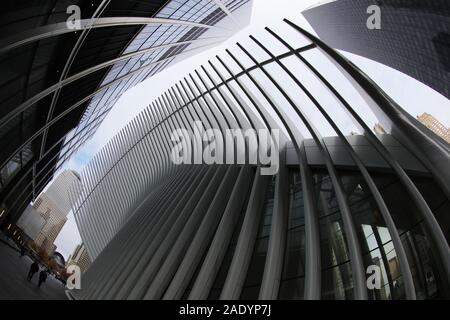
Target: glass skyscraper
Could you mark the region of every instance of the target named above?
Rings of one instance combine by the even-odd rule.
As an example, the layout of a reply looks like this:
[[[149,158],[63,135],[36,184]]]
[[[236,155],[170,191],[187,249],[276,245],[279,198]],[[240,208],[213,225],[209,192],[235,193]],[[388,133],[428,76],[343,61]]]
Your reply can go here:
[[[100,85],[102,88],[110,83],[116,82],[106,90],[94,96],[82,117],[80,123],[73,131],[69,133],[61,153],[62,161],[67,160],[87,140],[92,136],[115,103],[125,91],[167,67],[175,61],[189,56],[189,51],[195,51],[196,47],[201,49],[223,40],[230,31],[223,28],[221,37],[215,36],[205,40],[200,37],[209,29],[195,25],[159,24],[145,26],[135,37],[123,51],[122,56],[137,53],[144,50],[148,52],[135,55],[112,66]],[[154,17],[163,18],[199,23],[205,26],[213,26],[248,2],[250,0],[230,0],[226,1],[194,0],[187,1],[171,0]],[[129,74],[133,75],[117,82],[117,80]]]
[[[450,99],[449,83],[450,63],[450,6],[447,0],[338,0],[316,6],[302,13],[320,38],[332,47],[363,56],[398,70],[420,81]],[[367,22],[373,13],[367,13],[368,8],[375,5],[380,8],[381,29],[371,29],[367,28]]]
[[[239,23],[245,25],[249,20],[250,8],[239,20],[233,17],[245,5],[250,4],[250,0],[162,0],[140,1],[104,0],[82,0],[71,2],[40,0],[31,2],[25,1],[9,1],[0,15],[4,23],[0,28],[0,70],[3,76],[0,82],[0,101],[2,105],[0,116],[0,205],[5,223],[14,223],[30,201],[34,200],[70,156],[92,136],[115,103],[124,92],[173,63],[223,41],[237,31]],[[80,27],[72,28],[70,24],[78,7]],[[234,22],[231,28],[222,22],[228,18]]]

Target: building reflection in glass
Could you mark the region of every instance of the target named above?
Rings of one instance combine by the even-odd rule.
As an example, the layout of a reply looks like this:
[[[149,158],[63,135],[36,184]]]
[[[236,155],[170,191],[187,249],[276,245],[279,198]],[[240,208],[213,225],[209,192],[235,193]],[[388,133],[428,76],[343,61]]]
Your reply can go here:
[[[362,251],[365,269],[372,264],[378,266],[381,274],[381,289],[368,290],[369,299],[383,300],[390,299],[406,299],[405,290],[398,260],[391,236],[372,196],[361,175],[354,171],[343,170],[339,172],[342,185],[345,191]],[[437,257],[418,212],[395,176],[388,173],[371,173],[386,203],[400,235],[412,273],[418,300],[444,297],[445,289],[439,280],[442,274]],[[353,299],[353,283],[351,266],[344,225],[329,176],[324,170],[316,169],[313,176],[315,187],[316,204],[319,212],[322,272],[322,299]],[[305,238],[302,188],[298,169],[291,169],[289,184],[289,221],[285,260],[279,295],[279,299],[302,299],[304,287],[304,252]],[[416,176],[413,180],[421,191],[444,229],[448,231],[448,223],[441,211],[449,206],[448,201],[430,179]],[[432,188],[433,192],[429,194],[424,190]]]

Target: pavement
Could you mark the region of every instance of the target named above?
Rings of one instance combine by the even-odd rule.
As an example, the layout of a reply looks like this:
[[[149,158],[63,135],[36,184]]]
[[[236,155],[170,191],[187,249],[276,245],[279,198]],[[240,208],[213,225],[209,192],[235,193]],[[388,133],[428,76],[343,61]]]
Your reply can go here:
[[[27,255],[20,257],[20,253],[1,240],[0,242],[0,300],[66,300],[67,298],[65,294],[65,286],[51,275],[48,276],[46,282],[42,284],[40,288],[37,287],[38,279],[38,273],[34,275],[29,283],[26,278],[32,261]]]

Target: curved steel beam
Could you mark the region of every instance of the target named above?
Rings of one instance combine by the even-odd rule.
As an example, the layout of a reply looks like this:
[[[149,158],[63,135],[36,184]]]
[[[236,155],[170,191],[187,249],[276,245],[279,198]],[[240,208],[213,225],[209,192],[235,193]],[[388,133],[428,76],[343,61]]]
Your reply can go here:
[[[428,147],[433,146],[434,152],[429,151],[424,153],[418,157],[420,159],[432,156],[443,159],[447,158],[447,162],[441,163],[437,163],[435,168],[426,167],[432,173],[438,183],[441,181],[440,185],[444,192],[449,184],[448,180],[445,181],[445,176],[449,174],[447,169],[449,156],[445,154],[445,150],[437,144],[433,144],[433,137],[428,136],[429,140],[422,136],[419,138],[416,137],[422,133],[412,122],[407,121],[406,113],[403,109],[390,99],[388,95],[377,86],[371,79],[344,57],[321,41],[289,20],[283,19],[286,23],[315,43],[329,58],[341,68],[345,75],[349,76],[357,88],[361,89],[360,93],[367,98],[372,99],[391,121],[402,124],[403,134],[409,134],[418,139],[416,143],[428,143]],[[386,149],[371,130],[367,126],[357,113],[351,108],[345,99],[310,65],[307,66],[327,86],[350,113],[355,120],[361,125],[368,140],[392,168],[405,188],[411,199],[417,207],[424,221],[433,243],[442,262],[442,266],[447,277],[450,278],[450,248],[446,239],[433,213],[422,195],[411,179],[405,172],[401,166],[397,161]],[[435,175],[437,168],[440,175],[439,179]],[[419,156],[414,151],[414,155]],[[416,135],[411,133],[414,131]],[[449,285],[448,280],[446,285]]]
[[[69,71],[75,58],[88,35],[91,29],[92,28],[87,28],[82,31],[81,36],[79,36],[75,45],[72,49],[70,54],[65,64],[60,76],[59,81],[62,81],[66,78]],[[91,19],[94,23],[107,7],[111,0],[103,0],[99,5],[93,14]],[[51,104],[47,115],[46,124],[50,121],[53,116],[53,112],[57,101],[58,101],[60,90],[58,89],[54,94],[52,98]],[[45,146],[47,138],[47,132],[49,131],[45,130],[42,138],[39,159],[43,156]]]
[[[234,18],[231,12],[222,1],[223,0],[211,0],[211,2],[215,3],[226,15]]]
[[[32,97],[24,102],[5,116],[0,120],[0,128],[4,126],[9,121],[20,113],[24,111],[29,107],[42,99],[46,96],[65,86],[90,74],[97,71],[114,64],[118,62],[140,54],[144,54],[158,49],[174,46],[173,45],[187,44],[193,41],[186,41],[171,44],[163,45],[157,47],[149,48],[139,51],[131,53],[105,62],[84,70],[70,77],[51,86]],[[165,61],[173,57],[168,57],[168,58],[151,63],[136,70],[141,70],[144,68],[159,62]],[[183,51],[182,54],[188,52],[196,50],[202,46],[189,50]]]
[[[316,37],[285,18],[284,21],[312,42],[342,70],[344,75],[350,80],[362,95],[377,116],[381,115],[390,120],[394,129],[393,135],[399,138],[400,141],[411,150],[414,155],[425,165],[445,192],[446,196],[450,199],[450,170],[448,170],[448,166],[450,159],[450,147],[442,142],[432,131],[428,130],[409,114],[391,98],[374,82],[361,70],[343,56]]]
[[[101,69],[120,61],[131,57],[164,47],[168,47],[172,45],[177,45],[191,42],[190,40],[185,42],[181,42],[169,45],[163,45],[158,47],[145,49],[138,52],[128,54],[128,55],[114,59],[87,69],[60,82],[40,92],[23,103],[1,119],[0,124],[0,128],[1,128],[18,115],[48,95],[68,84]],[[102,90],[109,87],[114,84],[141,71],[153,66],[158,63],[172,59],[174,57],[167,57],[167,58],[151,63],[135,70],[111,82],[95,91],[94,93],[97,93]],[[64,111],[60,114],[66,114],[75,108],[81,105],[81,103],[85,102],[95,94],[91,94],[77,102],[77,103]],[[50,121],[38,131],[43,132],[42,128],[47,128],[56,121]],[[202,46],[184,51],[180,54],[184,54],[196,50]],[[7,162],[5,162],[0,168],[3,168]],[[53,120],[61,118],[59,116],[53,119]],[[22,146],[17,149],[19,150],[24,146]],[[13,156],[18,152],[16,151],[12,156]],[[210,44],[206,45],[207,46],[212,45]],[[11,157],[7,159],[9,161]]]
[[[92,19],[84,19],[80,20],[80,28],[68,28],[67,21],[28,30],[7,38],[0,42],[0,54],[2,54],[13,49],[27,44],[36,41],[69,33],[75,32],[86,29],[93,29],[118,26],[146,25],[151,24],[159,24],[180,25],[203,28],[210,29],[220,29],[227,30],[227,29],[220,27],[198,23],[180,20],[161,18],[126,17],[110,17],[106,18],[100,18],[93,22]]]
[[[335,131],[359,169],[364,180],[367,184],[375,200],[388,228],[390,234],[400,263],[400,267],[405,285],[406,296],[408,300],[416,300],[416,295],[412,275],[405,251],[402,244],[399,233],[394,222],[387,206],[370,174],[360,158],[340,129],[332,118],[325,110],[313,95],[295,76],[282,61],[276,59],[276,62],[283,70],[309,98],[309,99],[316,107]],[[272,57],[274,57],[272,53],[259,41],[254,36],[249,36],[253,41],[268,54]],[[310,263],[314,260],[313,256],[309,255],[309,259],[306,259],[307,266],[306,270],[311,269]],[[266,28],[267,31],[280,41],[281,41],[271,29]],[[294,49],[285,42],[280,42],[290,50]],[[308,278],[306,277],[305,281],[308,285]],[[307,245],[305,250],[308,250]],[[305,290],[306,293],[306,285]]]

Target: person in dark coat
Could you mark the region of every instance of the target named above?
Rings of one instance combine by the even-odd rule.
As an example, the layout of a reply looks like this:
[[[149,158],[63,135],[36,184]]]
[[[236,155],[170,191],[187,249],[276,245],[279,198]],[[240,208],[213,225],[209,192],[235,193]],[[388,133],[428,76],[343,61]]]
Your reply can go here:
[[[43,270],[41,272],[40,270],[39,278],[38,287],[40,287],[42,283],[46,281],[47,277],[47,271]]]
[[[35,262],[33,262],[30,267],[29,274],[28,272],[27,280],[29,281],[33,278],[34,274],[38,272],[39,271],[39,267],[37,263]]]

